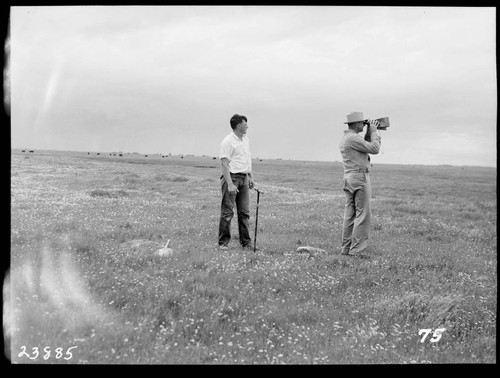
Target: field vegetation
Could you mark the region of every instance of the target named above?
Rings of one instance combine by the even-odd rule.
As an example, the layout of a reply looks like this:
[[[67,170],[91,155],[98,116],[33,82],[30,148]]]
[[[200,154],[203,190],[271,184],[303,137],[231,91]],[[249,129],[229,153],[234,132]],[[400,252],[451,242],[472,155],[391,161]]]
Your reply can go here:
[[[257,244],[261,251],[244,251],[238,246],[236,221],[229,251],[218,251],[217,238],[220,203],[219,162],[209,157],[149,156],[137,155],[111,156],[72,152],[38,151],[29,155],[13,149],[11,167],[11,271],[4,284],[4,330],[8,356],[15,363],[128,364],[353,364],[496,363],[497,265],[497,221],[496,168],[475,167],[390,165],[374,165],[372,169],[373,201],[373,221],[370,247],[363,259],[339,255],[344,202],[342,190],[342,165],[337,162],[311,162],[256,159],[253,164],[256,183],[265,192],[260,198]],[[302,244],[328,251],[312,255],[295,253],[299,239]],[[166,258],[155,254],[170,238],[174,256]],[[256,192],[251,193],[251,229],[253,238]],[[430,331],[424,341],[421,329]]]

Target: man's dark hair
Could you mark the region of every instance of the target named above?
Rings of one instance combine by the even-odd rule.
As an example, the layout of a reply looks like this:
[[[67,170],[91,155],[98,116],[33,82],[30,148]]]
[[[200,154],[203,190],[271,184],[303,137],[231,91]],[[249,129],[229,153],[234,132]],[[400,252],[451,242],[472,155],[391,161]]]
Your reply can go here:
[[[231,117],[230,122],[231,127],[233,130],[243,121],[248,122],[247,117],[246,117],[242,115],[235,114]]]

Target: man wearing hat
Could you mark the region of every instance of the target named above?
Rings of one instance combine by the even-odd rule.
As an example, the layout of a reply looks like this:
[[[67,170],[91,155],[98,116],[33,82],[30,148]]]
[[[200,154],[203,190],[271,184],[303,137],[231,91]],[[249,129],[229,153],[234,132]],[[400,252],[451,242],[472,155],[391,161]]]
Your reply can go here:
[[[371,204],[370,158],[368,154],[378,154],[381,143],[381,137],[377,129],[379,122],[375,120],[369,120],[365,118],[362,112],[352,112],[347,115],[348,130],[344,130],[344,135],[339,147],[343,160],[344,173],[343,180],[343,189],[346,196],[342,236],[342,255],[359,255],[367,249],[371,219]],[[369,124],[365,137],[360,135],[365,124]]]

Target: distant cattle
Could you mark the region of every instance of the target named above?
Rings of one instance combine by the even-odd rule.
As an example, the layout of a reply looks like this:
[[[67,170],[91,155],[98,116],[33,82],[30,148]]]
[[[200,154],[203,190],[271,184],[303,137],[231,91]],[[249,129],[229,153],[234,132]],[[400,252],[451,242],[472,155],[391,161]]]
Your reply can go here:
[[[123,156],[124,155],[120,153],[119,156]]]
[[[97,153],[97,155],[100,155],[100,153]]]
[[[91,152],[86,153],[89,155],[90,153]]]
[[[22,152],[24,153],[26,150],[23,149]]]
[[[216,160],[217,158],[218,157],[213,157],[213,160]]]
[[[34,150],[29,150],[30,153],[34,153]]]
[[[145,155],[145,157],[148,157],[148,155]]]

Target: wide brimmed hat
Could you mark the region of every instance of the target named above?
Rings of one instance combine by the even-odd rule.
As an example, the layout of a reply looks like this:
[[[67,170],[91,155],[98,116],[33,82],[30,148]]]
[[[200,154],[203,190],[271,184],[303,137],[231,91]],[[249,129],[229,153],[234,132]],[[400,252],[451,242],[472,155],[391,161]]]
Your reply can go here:
[[[347,122],[343,122],[346,124],[349,124],[357,122],[362,122],[367,121],[367,118],[365,118],[363,112],[352,112],[348,114],[347,115]]]

